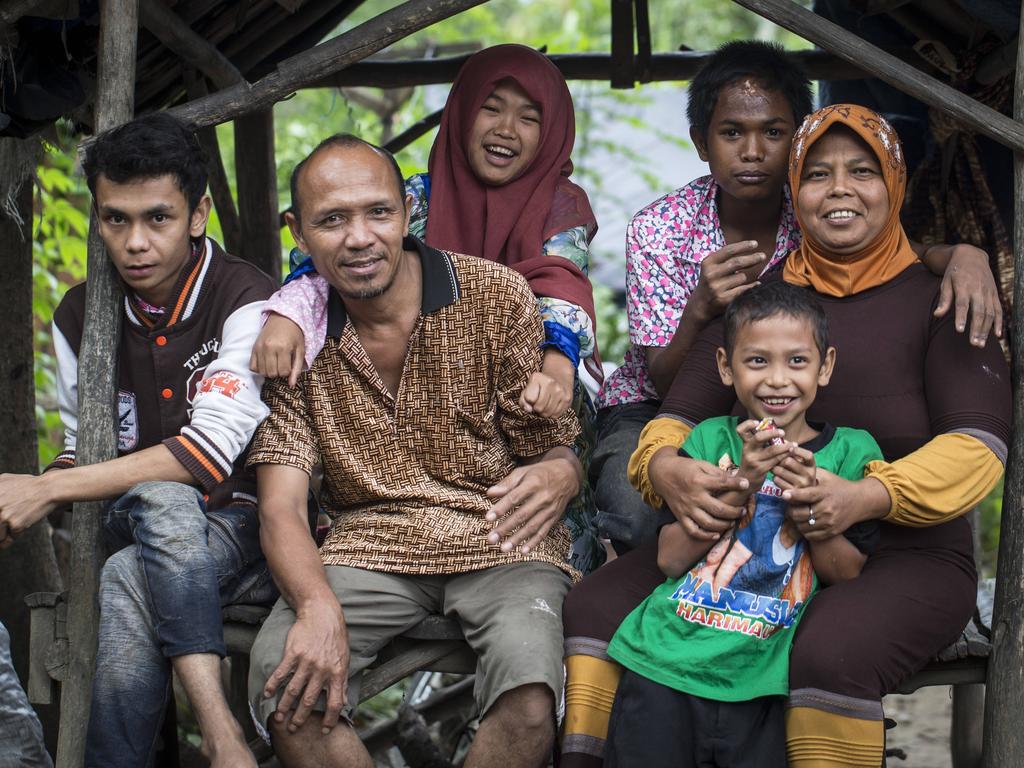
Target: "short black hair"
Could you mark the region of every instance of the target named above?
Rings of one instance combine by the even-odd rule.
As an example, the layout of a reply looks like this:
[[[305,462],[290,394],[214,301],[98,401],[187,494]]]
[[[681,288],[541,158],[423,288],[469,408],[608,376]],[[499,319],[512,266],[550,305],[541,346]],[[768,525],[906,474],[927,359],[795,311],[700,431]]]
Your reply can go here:
[[[85,147],[82,164],[89,188],[95,200],[97,179],[101,174],[114,183],[122,184],[141,179],[149,179],[171,174],[187,201],[190,214],[196,209],[206,189],[208,174],[208,158],[199,143],[192,126],[165,112],[155,112],[101,133]]]
[[[794,126],[799,126],[806,115],[813,111],[813,99],[811,83],[803,68],[786,55],[785,50],[778,44],[763,41],[743,40],[723,44],[709,58],[690,83],[686,113],[690,125],[702,135],[707,134],[718,98],[723,88],[745,77],[753,78],[763,84],[766,89],[778,91],[785,97],[793,112]]]
[[[732,356],[737,334],[743,326],[781,315],[810,322],[816,346],[823,362],[829,346],[829,333],[828,320],[820,303],[810,290],[779,280],[771,280],[748,290],[741,294],[730,303],[724,315],[724,345],[728,358]]]
[[[302,170],[310,160],[323,150],[334,147],[341,148],[352,148],[360,146],[365,146],[383,157],[388,161],[393,172],[400,198],[404,209],[406,193],[405,181],[400,168],[393,154],[388,150],[349,133],[337,133],[323,140],[301,161],[294,168],[290,178],[291,205],[290,210],[297,220],[301,220],[298,189],[298,181]]]

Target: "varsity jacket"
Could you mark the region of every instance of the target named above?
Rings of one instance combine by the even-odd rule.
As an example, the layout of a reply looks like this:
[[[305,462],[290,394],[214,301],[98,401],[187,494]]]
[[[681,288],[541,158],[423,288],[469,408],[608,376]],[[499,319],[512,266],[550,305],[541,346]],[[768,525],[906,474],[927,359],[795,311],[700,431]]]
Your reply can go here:
[[[244,456],[253,433],[269,411],[260,398],[262,379],[249,370],[250,352],[261,328],[260,315],[264,302],[276,289],[271,279],[252,264],[229,255],[207,237],[181,273],[171,301],[162,315],[147,315],[131,291],[124,296],[124,312],[118,352],[118,454],[123,455],[163,443],[189,471],[208,497],[209,508],[216,509],[243,498],[255,502],[255,477],[244,469]],[[53,338],[57,363],[58,407],[65,429],[64,449],[46,469],[74,466],[78,420],[78,358],[82,337],[86,294],[84,283],[69,289],[53,314]]]

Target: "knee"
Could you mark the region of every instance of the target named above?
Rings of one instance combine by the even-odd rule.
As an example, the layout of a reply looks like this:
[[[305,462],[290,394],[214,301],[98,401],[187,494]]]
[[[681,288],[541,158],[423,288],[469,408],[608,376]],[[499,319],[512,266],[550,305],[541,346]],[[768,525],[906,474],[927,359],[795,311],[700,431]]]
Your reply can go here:
[[[131,502],[128,512],[136,530],[141,527],[148,531],[158,532],[166,530],[181,533],[200,522],[205,530],[205,516],[202,509],[202,496],[196,488],[181,483],[165,481],[151,481],[134,486],[127,495]]]
[[[864,696],[879,688],[878,675],[867,645],[853,633],[843,632],[830,633],[826,641],[816,641],[810,637],[799,637],[792,650],[790,658],[790,673],[791,689],[814,688],[841,694]]]
[[[543,684],[526,684],[505,692],[496,701],[486,717],[496,717],[507,732],[530,734],[534,737],[538,735],[554,735],[555,725],[555,701],[554,694],[548,686]]]
[[[198,489],[190,485],[186,485],[182,482],[173,482],[169,480],[151,480],[133,485],[127,495],[147,507],[177,507],[195,505],[199,504],[204,498]]]
[[[108,558],[101,571],[99,595],[102,602],[111,595],[123,593],[133,590],[139,583],[139,573],[138,562],[135,554],[129,547],[115,553]]]

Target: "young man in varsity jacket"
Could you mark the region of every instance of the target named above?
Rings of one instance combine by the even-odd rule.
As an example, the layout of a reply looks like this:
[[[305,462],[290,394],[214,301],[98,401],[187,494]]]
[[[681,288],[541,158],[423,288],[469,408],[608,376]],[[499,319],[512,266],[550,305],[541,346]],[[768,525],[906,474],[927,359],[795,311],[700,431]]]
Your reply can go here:
[[[228,255],[204,234],[211,203],[206,191],[206,159],[190,129],[166,114],[153,114],[103,134],[87,149],[83,164],[106,248],[122,279],[124,313],[118,349],[119,458],[89,466],[75,467],[79,396],[76,382],[86,296],[84,284],[70,289],[55,312],[53,337],[58,365],[58,400],[66,435],[65,448],[40,476],[0,475],[0,547],[53,510],[74,501],[112,499],[102,522],[112,552],[101,578],[99,646],[86,753],[87,767],[147,766],[152,756],[168,695],[172,666],[189,696],[203,734],[203,748],[215,767],[256,765],[227,706],[220,681],[220,658],[226,654],[220,613],[223,603],[268,601],[276,595],[260,548],[253,478],[243,469],[248,442],[268,411],[260,398],[261,381],[248,369],[251,349],[259,330],[262,303],[275,290],[270,278],[248,263]]]

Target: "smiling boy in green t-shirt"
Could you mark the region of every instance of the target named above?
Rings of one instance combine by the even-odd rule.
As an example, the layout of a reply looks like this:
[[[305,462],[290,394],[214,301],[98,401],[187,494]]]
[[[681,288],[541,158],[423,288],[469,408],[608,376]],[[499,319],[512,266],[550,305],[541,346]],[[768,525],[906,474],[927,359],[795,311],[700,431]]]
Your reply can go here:
[[[824,313],[809,291],[776,280],[748,291],[731,304],[725,315],[725,347],[718,350],[719,371],[724,384],[733,386],[750,419],[726,416],[699,423],[679,451],[683,455],[732,469],[748,480],[748,491],[729,493],[723,500],[749,510],[735,529],[713,543],[692,538],[677,520],[660,528],[657,564],[669,578],[624,620],[608,648],[609,655],[626,667],[614,702],[605,765],[774,767],[786,764],[782,699],[788,692],[788,656],[801,611],[821,581],[828,584],[856,577],[878,540],[878,522],[858,524],[831,540],[808,542],[800,534],[815,525],[812,509],[791,510],[781,496],[785,488],[812,484],[817,466],[848,479],[861,479],[866,463],[882,457],[875,440],[865,431],[808,422],[805,416],[818,391],[831,377],[837,351],[828,345],[828,328]]]

